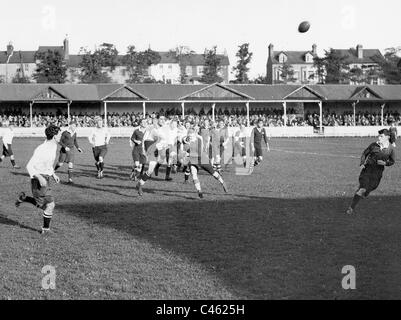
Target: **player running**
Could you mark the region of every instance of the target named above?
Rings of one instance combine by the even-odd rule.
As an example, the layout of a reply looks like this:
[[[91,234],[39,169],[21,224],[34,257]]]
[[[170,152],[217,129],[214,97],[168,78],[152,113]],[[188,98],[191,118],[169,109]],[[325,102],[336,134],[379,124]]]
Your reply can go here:
[[[132,180],[136,181],[138,176],[141,174],[142,168],[146,163],[146,157],[144,147],[144,136],[146,131],[147,123],[147,119],[139,119],[139,127],[133,133],[130,140],[130,145],[132,149],[132,158],[134,163],[132,171],[130,177]]]
[[[199,169],[201,168],[207,172],[220,182],[224,190],[227,194],[227,188],[225,183],[220,173],[214,170],[212,166],[207,159],[206,163],[202,162],[202,153],[206,153],[208,156],[208,151],[206,152],[204,151],[202,137],[196,133],[195,128],[191,128],[188,130],[188,134],[183,141],[184,145],[184,149],[186,153],[186,157],[184,161],[186,167],[185,176],[185,180],[188,181],[190,175],[192,175],[193,181],[196,189],[198,193],[199,198],[203,198],[203,194],[201,189],[201,185],[198,176]]]
[[[108,151],[107,146],[109,144],[111,136],[107,128],[103,126],[103,120],[98,118],[97,123],[97,127],[93,130],[88,138],[93,147],[93,153],[97,170],[97,178],[102,180],[103,176],[104,164],[104,159]]]
[[[74,148],[76,148],[81,154],[82,150],[78,145],[76,129],[78,124],[73,120],[70,124],[69,128],[62,133],[61,138],[59,143],[61,147],[59,154],[58,162],[54,169],[56,171],[66,163],[68,164],[68,183],[73,183],[72,176],[73,178],[74,160]]]
[[[170,177],[171,166],[172,160],[175,155],[174,147],[178,136],[177,124],[177,120],[172,120],[169,125],[164,125],[164,116],[161,121],[159,121],[160,128],[154,133],[157,137],[157,141],[149,146],[146,153],[149,160],[149,167],[147,171],[141,175],[137,185],[138,194],[141,196],[143,195],[143,191],[142,187],[151,176],[154,171],[156,176],[156,168],[160,167],[160,164],[167,160],[167,165],[166,176],[165,180],[168,181],[172,180]]]
[[[258,119],[257,126],[252,130],[251,137],[251,149],[254,154],[254,166],[256,166],[263,161],[263,160],[262,139],[265,143],[266,147],[268,147],[268,140],[265,128],[264,129],[264,124],[262,119]]]
[[[14,169],[20,169],[21,167],[16,164],[15,159],[12,148],[12,144],[14,136],[14,126],[10,125],[2,139],[3,141],[3,149],[2,154],[0,157],[0,164],[6,157],[10,157],[10,161]]]
[[[164,117],[160,117],[159,128],[157,132],[158,140],[156,144],[158,159],[157,163],[154,170],[155,176],[158,176],[158,172],[161,165],[166,161],[167,166],[165,180],[170,182],[172,179],[170,176],[171,171],[174,160],[177,157],[176,148],[178,136],[177,120],[171,120],[169,124],[165,124]]]
[[[50,231],[50,222],[53,216],[53,212],[55,207],[55,200],[51,192],[50,183],[50,177],[52,177],[57,184],[60,180],[54,171],[53,166],[56,159],[57,149],[57,144],[56,137],[61,129],[54,125],[50,125],[45,131],[46,137],[46,141],[37,147],[34,152],[32,157],[26,167],[31,179],[31,183],[32,197],[26,196],[24,192],[21,192],[15,205],[18,207],[24,202],[29,203],[43,210],[43,225],[41,233],[44,234]]]
[[[390,133],[388,129],[384,129],[379,131],[378,141],[372,144],[362,153],[360,166],[362,170],[359,177],[359,188],[356,192],[350,206],[345,213],[352,214],[360,200],[366,197],[379,186],[385,166],[392,166],[395,162],[395,152],[394,148],[390,143]]]

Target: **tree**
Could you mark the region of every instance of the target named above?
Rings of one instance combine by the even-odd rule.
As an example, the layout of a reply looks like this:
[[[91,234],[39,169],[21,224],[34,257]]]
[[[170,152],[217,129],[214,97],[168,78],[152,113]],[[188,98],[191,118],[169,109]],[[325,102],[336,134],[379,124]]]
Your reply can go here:
[[[251,80],[250,79],[250,83],[255,84],[267,84],[267,80],[266,76],[259,75],[259,76]]]
[[[56,51],[49,50],[46,52],[37,52],[35,55],[35,59],[40,61],[37,64],[36,73],[34,73],[33,78],[39,83],[64,83],[67,75],[66,74],[67,69],[66,64],[64,58],[60,52]]]
[[[111,79],[106,72],[103,71],[102,61],[102,57],[100,55],[98,49],[94,52],[89,51],[81,47],[80,54],[82,56],[82,60],[79,65],[80,69],[80,82],[85,83],[107,83],[111,82]]]
[[[290,83],[295,81],[294,72],[293,67],[289,64],[285,62],[279,67],[280,71],[280,75],[283,83]]]
[[[314,66],[316,69],[316,75],[318,79],[318,83],[321,84],[323,84],[325,79],[325,62],[324,58],[321,58],[316,55],[314,58]],[[314,79],[315,75],[314,73],[312,76],[311,74],[312,79]]]
[[[380,56],[376,56],[373,58],[375,62],[377,62],[381,69],[383,78],[384,78],[388,84],[401,84],[401,58],[398,56],[401,52],[401,47],[396,48],[387,48],[385,53],[384,58]]]
[[[251,61],[253,54],[254,53],[249,52],[249,43],[245,43],[241,45],[240,44],[238,52],[236,54],[236,58],[237,56],[238,60],[237,64],[233,69],[236,78],[235,83],[249,83],[248,73],[249,69],[248,65]]]
[[[118,52],[116,48],[113,44],[106,43],[102,43],[99,47],[95,52],[99,55],[100,59],[101,66],[109,68],[110,71],[114,71],[115,67],[118,65],[117,57],[118,59]]]
[[[223,78],[218,75],[218,74],[220,67],[221,60],[217,55],[216,50],[217,52],[217,47],[215,46],[211,49],[205,49],[205,51],[203,55],[204,57],[205,63],[203,73],[201,77],[200,82],[208,84],[215,83],[219,83],[223,81]]]
[[[365,76],[365,73],[363,69],[358,67],[355,67],[351,69],[350,68],[348,78],[349,76],[350,81],[356,84],[359,84],[366,83],[367,79]]]
[[[325,51],[325,57],[321,59],[323,59],[323,64],[325,71],[325,83],[329,84],[333,84],[346,83],[349,81],[348,70],[350,69],[347,61],[349,57],[348,55],[342,55],[341,52],[335,50],[331,48],[329,51]]]
[[[180,83],[184,84],[188,82],[188,76],[186,72],[186,68],[191,64],[191,57],[196,53],[188,47],[186,46],[178,46],[173,50],[169,50],[169,55],[175,57],[178,61],[180,68],[180,80],[179,78]]]
[[[148,76],[148,68],[153,64],[158,64],[161,59],[160,55],[156,52],[150,49],[141,52],[137,52],[134,45],[130,45],[127,50],[127,54],[123,57],[123,65],[126,67],[129,74],[129,79],[126,81],[129,83],[152,83],[156,81]]]

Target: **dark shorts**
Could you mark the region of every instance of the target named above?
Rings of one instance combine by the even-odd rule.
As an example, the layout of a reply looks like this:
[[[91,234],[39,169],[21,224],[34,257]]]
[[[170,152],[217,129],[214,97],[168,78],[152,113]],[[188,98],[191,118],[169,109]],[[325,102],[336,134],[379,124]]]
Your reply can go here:
[[[134,146],[132,150],[132,158],[134,162],[138,161],[139,162],[142,164],[145,164],[146,162],[146,157],[144,153],[143,154],[143,149],[141,145],[139,146]]]
[[[35,178],[31,179],[31,188],[33,197],[35,200],[38,208],[45,209],[47,204],[55,201],[54,198],[51,193],[50,180],[50,176],[41,175],[46,179],[47,183],[47,187],[41,187],[39,182],[40,181]]]
[[[99,157],[102,157],[104,159],[106,155],[108,150],[106,145],[101,146],[95,147],[93,149],[93,154],[96,161],[99,161]]]
[[[364,169],[363,169],[359,177],[359,188],[367,189],[366,190],[365,196],[367,196],[379,186],[382,177],[383,171],[372,166],[368,166]]]
[[[255,148],[255,154],[254,152],[255,157],[263,157],[263,153],[262,148],[261,146],[256,145],[254,146]]]
[[[213,168],[213,166],[209,164],[196,165],[191,163],[190,165],[191,167],[195,167],[198,172],[200,168],[201,168],[207,172],[211,175],[213,175],[215,171]]]
[[[70,149],[70,151],[67,151],[63,148],[61,148],[59,155],[58,163],[73,163],[75,158],[73,148]]]
[[[7,147],[7,149],[3,143],[3,154],[5,157],[9,157],[13,155],[12,147],[11,144],[8,144]]]

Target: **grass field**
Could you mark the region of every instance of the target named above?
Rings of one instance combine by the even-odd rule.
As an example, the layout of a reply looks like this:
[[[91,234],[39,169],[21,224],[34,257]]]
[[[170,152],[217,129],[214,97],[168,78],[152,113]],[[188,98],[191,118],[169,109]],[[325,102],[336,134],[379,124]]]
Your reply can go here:
[[[360,153],[373,140],[364,138],[339,139],[271,139],[271,153],[265,154],[265,162],[250,176],[235,176],[232,166],[224,175],[230,190],[226,195],[217,182],[205,173],[200,176],[205,198],[198,200],[193,184],[183,185],[183,173],[175,174],[172,182],[152,178],[145,187],[146,194],[141,198],[137,196],[134,183],[128,179],[131,163],[127,139],[113,139],[106,160],[105,179],[97,180],[89,145],[85,139],[80,142],[86,153],[76,155],[76,176],[74,186],[66,185],[66,167],[61,169],[59,175],[64,182],[53,186],[57,209],[52,223],[53,234],[43,237],[39,233],[42,221],[38,210],[26,204],[17,209],[13,206],[17,195],[22,190],[30,192],[29,179],[24,166],[41,139],[15,139],[13,148],[22,170],[12,170],[8,160],[0,165],[0,271],[1,277],[0,298],[5,299],[300,299],[319,298],[324,299],[401,298],[401,187],[400,183],[401,171],[399,164],[385,170],[381,186],[365,201],[360,204],[356,215],[348,216],[344,213],[357,186]],[[46,291],[41,288],[42,268],[45,264],[56,267],[56,289]],[[343,290],[341,270],[346,264],[356,267],[356,290]]]

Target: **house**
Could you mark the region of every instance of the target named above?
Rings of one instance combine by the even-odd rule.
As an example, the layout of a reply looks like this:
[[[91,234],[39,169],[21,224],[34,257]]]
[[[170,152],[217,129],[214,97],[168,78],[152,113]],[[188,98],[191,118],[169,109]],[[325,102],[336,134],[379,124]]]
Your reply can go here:
[[[384,58],[379,49],[364,49],[362,45],[358,44],[356,48],[346,49],[333,49],[334,52],[342,56],[347,57],[346,62],[349,66],[349,72],[356,74],[360,74],[359,79],[356,77],[351,80],[349,84],[362,84],[381,85],[385,84],[385,79],[378,74],[373,71],[377,70],[381,66],[377,63],[378,59],[384,59]]]
[[[266,78],[268,84],[273,84],[282,83],[284,79],[282,77],[282,69],[285,64],[291,67],[294,72],[293,81],[289,82],[293,84],[316,84],[318,81],[316,74],[316,69],[314,66],[314,59],[317,55],[317,46],[314,44],[311,51],[274,51],[274,47],[271,43],[268,48],[268,54]]]

